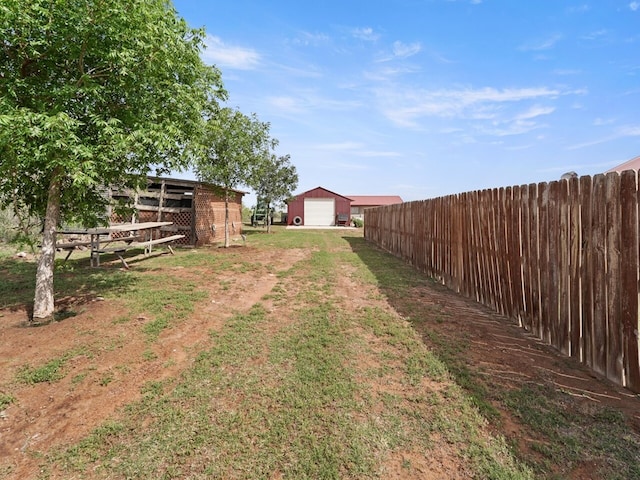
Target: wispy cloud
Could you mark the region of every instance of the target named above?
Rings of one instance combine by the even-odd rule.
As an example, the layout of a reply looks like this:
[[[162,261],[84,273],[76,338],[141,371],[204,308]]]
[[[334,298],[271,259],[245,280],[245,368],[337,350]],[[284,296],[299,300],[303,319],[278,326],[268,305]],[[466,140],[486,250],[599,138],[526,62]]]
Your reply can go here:
[[[627,137],[640,137],[640,125],[625,125],[617,128],[614,132],[607,136],[606,136],[586,142],[569,146],[567,149],[570,150],[575,150],[592,146]]]
[[[294,44],[300,46],[321,46],[326,45],[330,43],[331,39],[327,34],[321,33],[313,33],[304,31],[300,31],[298,35],[293,41]]]
[[[596,118],[595,120],[594,118],[593,125],[596,126],[603,126],[612,124],[616,121],[614,119],[610,119]]]
[[[363,157],[375,158],[382,157],[387,158],[396,157],[400,157],[403,155],[398,152],[392,151],[381,151],[365,150],[356,152],[355,151],[355,155]]]
[[[547,106],[548,107],[538,105],[534,105],[526,111],[514,117],[518,120],[522,120],[531,119],[543,115],[547,115],[552,113],[555,111],[555,107],[551,107]]]
[[[582,39],[587,40],[596,40],[600,39],[604,37],[608,34],[608,30],[604,29],[599,29],[601,30],[594,31],[587,34],[581,37]]]
[[[357,142],[342,142],[338,143],[319,144],[314,146],[315,149],[321,150],[332,151],[349,150],[353,150],[363,148],[364,144]]]
[[[282,96],[272,96],[267,99],[268,103],[272,106],[277,110],[281,112],[294,113],[301,113],[304,111],[304,107],[298,99],[292,97]]]
[[[582,71],[577,69],[556,69],[552,71],[554,74],[562,76],[577,75],[582,73]]]
[[[522,132],[538,126],[525,122],[540,115],[547,115],[556,109],[551,106],[532,105],[524,113],[508,116],[503,112],[504,106],[521,102],[528,102],[544,99],[551,100],[564,95],[584,93],[580,91],[563,91],[559,89],[544,87],[501,89],[487,87],[480,89],[416,90],[383,88],[376,91],[382,111],[391,121],[400,126],[417,127],[419,118],[430,117],[452,118],[491,121],[501,124],[511,123],[510,132]]]
[[[363,73],[364,78],[370,81],[379,82],[383,82],[406,74],[413,73],[420,69],[417,67],[404,65],[400,66],[390,66],[390,64],[384,64],[388,66],[374,70],[368,70]]]
[[[205,63],[233,69],[248,70],[254,69],[259,65],[261,58],[260,54],[253,49],[239,46],[225,44],[220,38],[208,34],[205,39],[205,48],[202,54],[203,59]]]
[[[401,157],[402,155],[395,151],[382,151],[367,149],[365,144],[360,142],[348,141],[346,142],[324,144],[315,145],[315,149],[323,151],[329,151],[334,153],[339,152],[347,153],[352,156],[371,158],[386,158]]]
[[[373,42],[379,39],[380,35],[375,32],[371,27],[366,27],[364,28],[354,28],[350,33],[356,38],[362,40],[369,41]]]
[[[629,7],[632,11],[636,11],[640,10],[640,2],[636,1],[632,1],[634,2],[629,3]]]
[[[588,4],[581,4],[583,5],[575,6],[567,8],[567,12],[571,14],[576,13],[584,13],[588,12],[591,8]]]
[[[552,48],[562,39],[562,35],[558,34],[555,34],[548,37],[528,42],[520,46],[519,49],[523,51],[534,51],[547,50]]]
[[[415,55],[422,50],[422,45],[418,42],[407,44],[396,40],[393,44],[390,52],[388,51],[381,53],[376,62],[387,62],[392,60],[401,59],[407,58]]]
[[[478,126],[478,130],[481,134],[500,137],[520,135],[539,129],[547,127],[546,125],[531,121],[522,119],[515,119],[514,121],[499,123],[497,121],[495,125],[489,124],[484,125],[482,124]]]
[[[267,103],[274,108],[274,112],[278,113],[311,114],[315,111],[319,110],[342,111],[358,108],[361,104],[357,101],[346,101],[324,97],[311,90],[308,91],[300,90],[291,95],[273,96],[267,97]]]
[[[422,48],[419,42],[408,44],[399,41],[395,41],[393,45],[393,53],[395,57],[406,58],[414,55],[420,52]]]

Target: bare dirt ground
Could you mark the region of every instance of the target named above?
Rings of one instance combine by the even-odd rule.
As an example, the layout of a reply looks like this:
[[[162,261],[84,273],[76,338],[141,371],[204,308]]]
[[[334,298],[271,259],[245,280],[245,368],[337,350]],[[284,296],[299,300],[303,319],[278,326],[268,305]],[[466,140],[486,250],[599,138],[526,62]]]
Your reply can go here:
[[[640,396],[615,384],[591,371],[575,360],[561,355],[555,350],[521,328],[511,320],[438,284],[432,284],[427,289],[419,288],[407,294],[403,300],[390,301],[399,313],[411,305],[407,315],[413,315],[416,303],[422,305],[421,312],[432,312],[413,323],[416,329],[422,333],[426,344],[438,348],[433,339],[433,332],[448,345],[465,345],[465,364],[477,382],[496,392],[507,392],[529,387],[538,388],[543,391],[560,391],[567,395],[568,400],[564,408],[569,415],[589,414],[596,409],[608,409],[621,413],[636,435],[640,435]],[[495,431],[517,445],[521,454],[529,458],[539,457],[534,444],[545,444],[545,439],[537,435],[505,409],[499,397],[492,402],[500,414],[500,419],[494,427]],[[555,470],[556,477],[577,480],[588,480],[602,478],[598,471],[603,460],[582,459],[575,462],[573,470]],[[558,467],[550,465],[552,471]],[[640,458],[640,450],[635,457]]]
[[[141,332],[140,325],[149,319],[142,315],[128,323],[115,321],[127,313],[116,301],[94,299],[78,308],[79,314],[62,321],[38,327],[28,326],[26,311],[0,310],[0,393],[13,396],[16,400],[0,414],[0,456],[3,465],[11,465],[10,478],[24,479],[37,477],[39,459],[30,452],[45,452],[56,446],[71,444],[86,435],[125,405],[139,398],[142,386],[149,381],[170,377],[189,367],[201,343],[209,340],[209,331],[221,328],[225,320],[234,312],[249,308],[277,283],[276,273],[309,254],[306,250],[289,251],[285,257],[278,249],[271,252],[243,247],[243,261],[267,263],[271,268],[258,278],[254,271],[229,273],[228,278],[235,288],[221,288],[224,273],[208,286],[210,298],[177,328],[165,330],[158,341],[149,345]],[[438,285],[429,285],[406,293],[412,305],[413,312],[403,312],[406,303],[388,296],[387,302],[401,314],[415,315],[415,304],[422,304],[420,324],[415,324],[418,331],[424,327],[425,343],[430,343],[425,328],[434,329],[454,342],[458,339],[469,343],[468,363],[475,366],[475,374],[486,377],[487,381],[513,386],[529,383],[549,385],[569,393],[575,404],[574,411],[587,411],[594,405],[606,405],[623,412],[636,432],[640,434],[640,401],[637,395],[616,386],[563,357],[499,315]],[[26,364],[36,365],[86,344],[91,345],[69,361],[64,379],[56,382],[26,385],[15,382],[16,372]],[[526,450],[534,439],[518,421],[501,411],[504,420],[500,431]],[[584,479],[593,478],[591,465],[584,463],[561,478]],[[351,289],[343,294],[357,299],[362,286],[352,283],[342,285]],[[192,279],[199,274],[189,269],[174,268],[174,275]],[[117,261],[102,268],[119,268]],[[71,303],[82,299],[67,299]],[[456,465],[448,465],[451,472]],[[229,254],[221,249],[220,255]]]
[[[74,302],[82,303],[78,315],[61,321],[41,326],[29,326],[27,311],[0,310],[0,393],[13,396],[16,401],[0,414],[0,459],[12,466],[10,479],[36,478],[39,459],[28,452],[45,452],[58,445],[70,444],[86,435],[120,408],[140,397],[141,387],[150,380],[160,380],[176,375],[189,366],[198,351],[198,344],[207,340],[212,330],[220,329],[226,319],[234,312],[251,306],[273,287],[277,280],[273,273],[258,277],[252,272],[236,272],[216,276],[216,282],[209,284],[209,300],[177,328],[165,330],[158,341],[149,346],[139,326],[150,319],[144,314],[130,322],[117,322],[127,312],[115,302],[97,299],[85,304],[83,299],[65,299],[68,307],[73,307]],[[52,359],[87,343],[92,346],[89,351],[72,358],[63,379],[55,382],[30,385],[17,384],[14,380],[19,369],[25,365],[40,365],[47,359]],[[305,254],[302,250],[291,252],[293,256],[283,259],[274,253],[257,252],[249,248],[243,248],[243,258],[248,261],[258,261],[271,265],[277,272]],[[198,275],[197,271],[175,267],[172,275],[191,280]],[[241,288],[221,288],[225,281],[232,282]],[[102,268],[119,268],[120,261],[116,260]],[[236,253],[236,249],[226,250],[220,249],[216,255]]]

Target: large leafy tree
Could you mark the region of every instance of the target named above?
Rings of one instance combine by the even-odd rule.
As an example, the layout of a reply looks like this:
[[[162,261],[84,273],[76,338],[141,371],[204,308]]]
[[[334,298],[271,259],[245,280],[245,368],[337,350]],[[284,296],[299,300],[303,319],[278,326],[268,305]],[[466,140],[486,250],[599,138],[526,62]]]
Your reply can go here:
[[[42,249],[37,267],[34,318],[45,319],[54,313],[53,284],[55,230],[60,223],[74,221],[90,226],[106,223],[104,187],[110,185],[137,187],[152,167],[161,171],[185,167],[191,139],[198,134],[203,123],[201,113],[205,104],[225,97],[219,71],[202,63],[200,56],[203,31],[190,29],[167,0],[3,0],[0,4],[0,202],[5,205],[11,202],[44,219]]]
[[[293,190],[297,189],[298,181],[298,175],[295,166],[290,163],[290,155],[278,156],[269,152],[260,161],[255,164],[251,174],[249,184],[256,193],[258,199],[267,206],[267,232],[270,232],[271,220],[270,211],[272,207],[285,200],[291,197]]]
[[[255,114],[248,116],[235,109],[227,107],[217,109],[215,105],[210,110],[206,124],[205,133],[202,137],[202,149],[196,163],[195,171],[200,180],[213,183],[223,187],[225,203],[225,225],[224,229],[225,247],[229,247],[229,196],[232,190],[248,183],[253,166],[272,148],[274,140],[269,138],[269,124],[258,120]]]

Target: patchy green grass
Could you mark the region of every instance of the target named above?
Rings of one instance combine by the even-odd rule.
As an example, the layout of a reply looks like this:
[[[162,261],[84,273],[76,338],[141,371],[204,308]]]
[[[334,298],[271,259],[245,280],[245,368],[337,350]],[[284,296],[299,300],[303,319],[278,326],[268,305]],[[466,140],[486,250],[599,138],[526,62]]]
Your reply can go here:
[[[131,275],[118,269],[96,268],[91,268],[84,264],[87,259],[81,258],[77,259],[70,259],[64,266],[61,260],[56,259],[55,276],[55,298],[94,296],[117,295],[125,291],[131,286],[133,279]],[[18,259],[0,254],[0,277],[4,279],[0,284],[0,308],[8,308],[27,307],[33,303],[36,269],[35,262]],[[68,313],[58,312],[58,320],[64,319]]]
[[[67,352],[38,366],[25,365],[18,369],[16,376],[16,380],[21,383],[28,384],[34,384],[48,382],[54,382],[59,380],[65,376],[65,366],[69,360],[80,355],[86,354],[86,348],[79,348]]]
[[[640,478],[640,464],[638,460],[640,449],[640,439],[630,432],[621,413],[608,407],[597,407],[579,412],[571,411],[566,408],[568,398],[566,394],[559,390],[540,385],[527,385],[521,388],[504,392],[502,402],[523,424],[536,433],[539,440],[534,442],[533,449],[544,459],[537,467],[541,475],[551,471],[553,466],[562,465],[572,465],[585,459],[596,460],[606,458],[607,469],[597,473],[605,478],[619,480]]]
[[[468,350],[473,339],[458,334],[454,339],[438,331],[437,325],[447,322],[447,317],[437,305],[424,305],[418,296],[420,290],[432,283],[427,277],[417,272],[401,260],[369,246],[362,238],[348,239],[354,250],[370,270],[373,278],[359,276],[362,280],[376,285],[395,310],[402,314],[426,338],[433,349],[432,353],[442,364],[467,400],[481,416],[499,429],[502,421],[502,409],[522,424],[532,440],[531,452],[517,450],[516,439],[511,439],[513,451],[534,471],[536,478],[565,478],[579,465],[598,465],[589,468],[590,473],[600,478],[630,479],[640,477],[640,438],[625,422],[621,412],[596,406],[587,411],[577,408],[574,398],[559,389],[532,384],[513,389],[504,388],[503,383],[491,381],[491,376],[478,374],[478,367],[468,364]]]
[[[437,306],[421,303],[418,291],[434,283],[399,260],[376,249],[363,240],[361,230],[287,230],[276,226],[271,233],[248,229],[247,251],[277,250],[284,259],[290,250],[305,249],[305,255],[282,271],[244,257],[244,248],[180,251],[178,255],[147,258],[130,271],[85,268],[74,262],[57,272],[63,292],[77,291],[117,300],[129,310],[114,321],[117,325],[135,318],[145,319],[140,326],[148,341],[141,360],[153,362],[159,334],[167,328],[177,328],[207,296],[205,282],[214,282],[218,291],[241,296],[244,288],[231,274],[271,275],[278,283],[254,305],[243,305],[199,346],[192,365],[178,377],[146,382],[139,401],[131,404],[79,442],[45,454],[41,467],[41,478],[54,474],[69,478],[150,478],[317,479],[418,478],[436,462],[444,461],[469,478],[490,479],[553,478],[545,462],[571,466],[576,459],[609,459],[605,478],[639,478],[637,436],[631,435],[618,412],[598,408],[578,418],[563,409],[563,392],[529,389],[506,392],[491,389],[464,363],[465,341],[454,343],[434,331],[428,332],[429,349],[420,337],[426,323],[447,321]],[[494,433],[499,417],[495,399],[538,438],[537,460],[518,455],[517,445]],[[64,375],[67,353],[40,366],[24,368],[25,378],[59,378]],[[29,268],[0,258],[0,270],[20,282]],[[95,379],[96,388],[108,386],[120,371],[112,370]],[[174,269],[192,269],[198,276],[197,284],[186,275],[173,276]],[[345,295],[345,285],[358,294],[358,299]],[[79,374],[72,383],[82,383],[87,374]],[[7,299],[0,286],[0,305]]]
[[[0,394],[0,410],[3,410],[13,403],[15,402],[15,397],[12,395],[1,393]]]
[[[264,300],[276,302],[286,297],[286,308],[271,312],[261,302],[227,320],[222,330],[211,332],[210,346],[200,352],[193,366],[177,379],[149,382],[143,389],[143,400],[129,406],[121,417],[107,423],[77,445],[50,456],[45,470],[55,467],[71,475],[91,470],[96,477],[179,478],[293,478],[298,479],[385,478],[388,458],[407,452],[426,457],[442,436],[460,452],[451,459],[480,478],[531,478],[526,468],[517,464],[502,440],[487,435],[484,420],[458,387],[452,383],[445,366],[426,348],[409,324],[396,314],[378,307],[352,307],[340,290],[340,274],[347,263],[355,278],[366,278],[366,265],[358,260],[343,237],[327,232],[314,232],[303,242],[314,250],[311,255],[291,266]],[[278,242],[282,248],[299,248],[300,232],[279,231],[274,234],[256,234],[248,239],[260,248],[275,248],[269,244]],[[402,464],[403,473],[416,476],[420,466],[406,459]],[[141,296],[152,294],[140,286],[132,297],[142,304]],[[436,382],[438,389],[424,389],[424,381]],[[398,386],[387,392],[381,386],[388,382]]]

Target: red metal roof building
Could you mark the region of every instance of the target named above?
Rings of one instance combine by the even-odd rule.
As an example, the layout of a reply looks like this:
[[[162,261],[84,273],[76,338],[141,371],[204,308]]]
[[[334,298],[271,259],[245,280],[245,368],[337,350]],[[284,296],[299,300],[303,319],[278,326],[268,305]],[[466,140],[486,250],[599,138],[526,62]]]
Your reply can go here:
[[[358,218],[364,220],[365,209],[380,206],[404,203],[401,197],[396,195],[382,196],[378,195],[374,196],[350,195],[351,200],[351,218]]]
[[[364,219],[365,209],[379,206],[403,203],[402,197],[396,195],[392,196],[371,195],[367,196],[360,195],[344,196],[321,187],[317,187],[311,190],[298,194],[287,202],[288,207],[287,220],[288,225],[326,226],[349,225],[352,218]]]
[[[287,219],[287,224],[299,226],[303,225],[310,226],[333,226],[341,224],[345,225],[349,223],[349,216],[351,199],[321,187],[317,187],[311,190],[295,195],[291,200],[287,201],[288,210]]]
[[[640,170],[640,156],[636,157],[608,170],[606,173],[613,172],[621,172],[627,170]]]

